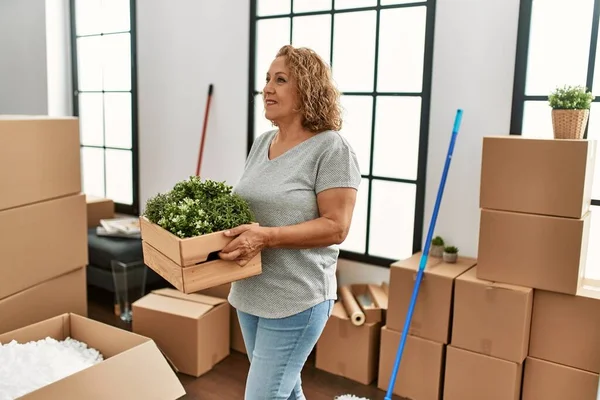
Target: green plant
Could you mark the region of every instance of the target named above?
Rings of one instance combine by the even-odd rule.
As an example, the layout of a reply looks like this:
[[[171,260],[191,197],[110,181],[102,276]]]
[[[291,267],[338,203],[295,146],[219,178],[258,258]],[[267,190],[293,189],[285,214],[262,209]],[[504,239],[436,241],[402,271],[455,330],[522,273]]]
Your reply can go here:
[[[446,246],[443,251],[449,254],[453,254],[458,253],[458,248],[454,246]]]
[[[566,86],[556,88],[549,96],[549,104],[552,109],[575,110],[590,109],[592,101],[596,97],[583,86]]]
[[[431,244],[435,246],[442,246],[444,245],[444,241],[442,237],[441,236],[437,236],[433,238]]]
[[[181,238],[197,236],[228,229],[254,221],[254,216],[245,200],[238,195],[232,192],[232,187],[224,183],[210,180],[202,180],[196,176],[192,176],[187,180],[177,182],[169,192],[157,194],[146,202],[144,216],[149,220]]]

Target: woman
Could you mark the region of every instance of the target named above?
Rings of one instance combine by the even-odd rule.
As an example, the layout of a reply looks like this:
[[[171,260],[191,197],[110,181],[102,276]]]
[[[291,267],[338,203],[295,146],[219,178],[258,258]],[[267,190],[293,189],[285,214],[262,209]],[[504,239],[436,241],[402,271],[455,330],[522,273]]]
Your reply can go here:
[[[338,254],[337,245],[344,241],[348,233],[361,177],[358,161],[350,145],[338,132],[341,128],[339,94],[332,82],[329,69],[316,53],[308,49],[283,46],[267,72],[263,94],[266,117],[278,128],[263,134],[254,142],[246,162],[244,173],[235,191],[249,202],[259,226],[246,225],[234,228],[225,234],[235,237],[220,253],[221,259],[237,261],[242,267],[261,251],[263,274],[233,283],[228,300],[237,311],[245,344],[251,364],[246,386],[246,400],[304,399],[300,377],[302,367],[317,341],[331,313],[337,290],[335,274]]]

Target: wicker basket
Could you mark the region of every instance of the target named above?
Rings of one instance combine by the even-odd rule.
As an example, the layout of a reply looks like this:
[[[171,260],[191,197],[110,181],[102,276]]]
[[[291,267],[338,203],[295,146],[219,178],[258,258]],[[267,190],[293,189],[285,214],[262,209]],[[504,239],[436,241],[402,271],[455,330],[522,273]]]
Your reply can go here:
[[[589,116],[589,109],[574,110],[554,109],[552,112],[552,122],[555,139],[583,139],[584,133]]]

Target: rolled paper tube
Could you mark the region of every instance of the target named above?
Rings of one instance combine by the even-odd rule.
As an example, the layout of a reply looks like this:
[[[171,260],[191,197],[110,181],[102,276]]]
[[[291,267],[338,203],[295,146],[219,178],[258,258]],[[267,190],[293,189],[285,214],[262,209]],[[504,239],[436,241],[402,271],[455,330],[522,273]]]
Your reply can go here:
[[[344,286],[340,288],[340,296],[345,309],[352,323],[357,326],[361,326],[365,321],[365,316],[356,300],[353,295],[349,287]]]

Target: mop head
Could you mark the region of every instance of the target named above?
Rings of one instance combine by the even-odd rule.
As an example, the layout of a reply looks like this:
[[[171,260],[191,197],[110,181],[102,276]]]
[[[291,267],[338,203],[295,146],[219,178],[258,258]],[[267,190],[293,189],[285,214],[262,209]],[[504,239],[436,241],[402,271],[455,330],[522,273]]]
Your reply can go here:
[[[352,395],[348,394],[346,395],[338,396],[333,399],[336,400],[370,400],[368,399],[363,397],[359,397]]]

